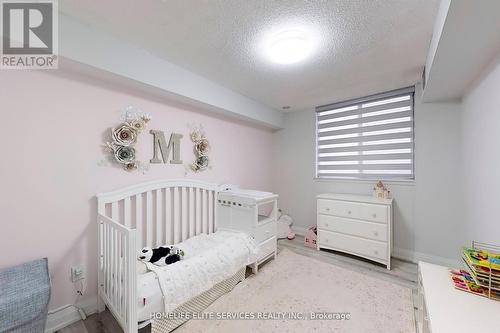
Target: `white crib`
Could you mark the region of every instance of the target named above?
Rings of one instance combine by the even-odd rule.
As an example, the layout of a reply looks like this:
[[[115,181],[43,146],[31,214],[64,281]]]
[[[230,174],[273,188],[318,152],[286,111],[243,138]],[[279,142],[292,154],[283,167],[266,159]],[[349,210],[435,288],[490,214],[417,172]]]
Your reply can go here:
[[[139,249],[146,246],[152,247],[180,242],[201,233],[212,233],[216,230],[217,212],[216,199],[219,191],[234,188],[229,185],[220,185],[193,180],[158,180],[135,185],[118,190],[97,195],[98,249],[98,311],[103,312],[106,305],[126,333],[134,333],[138,331],[137,314],[137,254]]]

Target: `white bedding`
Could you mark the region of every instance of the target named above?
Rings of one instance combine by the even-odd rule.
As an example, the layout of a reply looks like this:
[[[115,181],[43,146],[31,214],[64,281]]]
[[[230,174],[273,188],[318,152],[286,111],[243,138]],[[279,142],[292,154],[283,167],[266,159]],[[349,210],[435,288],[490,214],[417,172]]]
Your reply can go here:
[[[228,231],[219,231],[209,235],[201,234],[176,245],[184,251],[185,255],[182,261],[163,267],[156,266],[148,263],[148,268],[152,271],[138,276],[138,321],[149,320],[151,312],[169,312],[196,296],[233,275],[241,268],[255,261],[255,257],[258,251],[258,245],[251,237],[244,233]]]

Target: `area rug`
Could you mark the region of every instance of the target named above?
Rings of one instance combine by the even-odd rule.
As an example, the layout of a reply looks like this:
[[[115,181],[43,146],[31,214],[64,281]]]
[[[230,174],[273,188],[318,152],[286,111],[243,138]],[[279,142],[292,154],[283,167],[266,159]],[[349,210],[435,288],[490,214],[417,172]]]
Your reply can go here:
[[[270,332],[382,332],[415,333],[415,327],[411,289],[314,259],[283,249],[275,260],[265,265],[257,275],[251,275],[231,292],[223,296],[205,310],[201,316],[188,322],[177,329],[175,333],[191,333],[196,332],[211,333],[230,332],[247,333]]]

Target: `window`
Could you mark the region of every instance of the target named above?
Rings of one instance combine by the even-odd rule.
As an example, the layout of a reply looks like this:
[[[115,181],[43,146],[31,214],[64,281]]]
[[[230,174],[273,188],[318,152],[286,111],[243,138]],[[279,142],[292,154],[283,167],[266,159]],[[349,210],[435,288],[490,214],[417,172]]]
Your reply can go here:
[[[410,87],[354,100],[323,106],[316,108],[316,135],[317,142],[316,177],[321,178],[372,179],[392,180],[397,179],[414,179],[414,139],[413,107],[414,87]]]

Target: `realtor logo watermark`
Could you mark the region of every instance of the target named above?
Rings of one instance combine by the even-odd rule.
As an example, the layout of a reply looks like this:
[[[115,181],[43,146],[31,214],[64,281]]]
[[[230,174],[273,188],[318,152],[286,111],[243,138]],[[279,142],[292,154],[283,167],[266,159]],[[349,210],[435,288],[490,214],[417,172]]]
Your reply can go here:
[[[0,69],[56,69],[58,65],[58,19],[57,0],[47,1],[48,0],[35,1],[1,0],[0,5],[1,29],[2,41]]]

